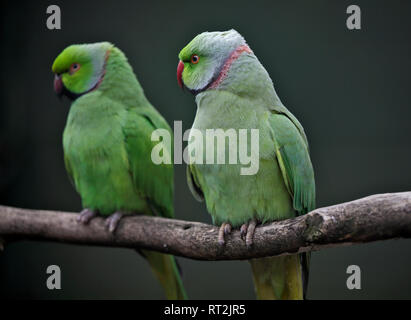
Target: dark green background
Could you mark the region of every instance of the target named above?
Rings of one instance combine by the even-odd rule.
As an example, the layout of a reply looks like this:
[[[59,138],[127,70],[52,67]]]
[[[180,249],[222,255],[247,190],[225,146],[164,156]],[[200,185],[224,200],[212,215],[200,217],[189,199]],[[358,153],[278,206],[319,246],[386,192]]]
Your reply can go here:
[[[30,208],[80,211],[80,200],[68,180],[64,169],[61,139],[69,106],[69,101],[59,102],[53,91],[51,65],[58,53],[69,44],[107,40],[112,42],[125,52],[150,100],[171,124],[173,120],[183,120],[184,129],[190,128],[195,114],[196,107],[192,96],[179,90],[176,79],[177,54],[184,45],[200,32],[235,28],[244,36],[271,76],[281,99],[303,124],[310,141],[312,160],[315,167],[319,207],[351,200],[371,194],[411,190],[411,149],[410,145],[411,1],[354,1],[362,8],[362,31],[349,31],[346,27],[346,8],[352,1],[162,1],[82,1],[33,1],[3,2],[1,6],[0,167],[0,204]],[[162,291],[143,259],[131,250],[30,242],[10,244],[0,256],[0,296],[18,298],[163,298]],[[308,298],[315,299],[411,298],[411,263],[410,240],[394,240],[364,245],[323,250],[313,254]],[[254,295],[249,266],[247,262],[203,262],[181,259],[185,284],[191,299],[253,299]],[[211,222],[203,204],[196,203],[186,185],[184,165],[176,165],[176,218]],[[56,264],[62,268],[62,291],[49,291],[46,287],[46,266]],[[51,4],[59,4],[62,12],[62,30],[49,31],[46,27],[46,7]],[[352,264],[360,265],[362,273],[362,289],[351,291],[346,288],[346,267]]]

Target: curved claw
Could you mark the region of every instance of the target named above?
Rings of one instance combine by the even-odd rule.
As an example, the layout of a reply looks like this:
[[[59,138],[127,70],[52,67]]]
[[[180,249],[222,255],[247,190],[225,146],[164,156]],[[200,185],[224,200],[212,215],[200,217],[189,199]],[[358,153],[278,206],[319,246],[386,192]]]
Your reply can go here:
[[[106,218],[105,223],[106,228],[108,228],[108,231],[113,234],[117,227],[119,222],[121,219],[123,215],[121,212],[115,212],[115,213]]]
[[[257,223],[255,220],[251,220],[248,225],[246,235],[246,243],[247,247],[248,247],[252,246],[253,242],[253,238],[254,236],[255,230]]]
[[[86,208],[81,211],[77,218],[77,222],[84,224],[88,224],[92,218],[93,218],[97,215],[97,211],[95,210],[90,209]]]
[[[240,229],[240,235],[241,239],[245,240],[245,238],[247,234],[248,226],[248,222],[244,224],[243,224]]]
[[[231,233],[232,227],[229,223],[223,223],[220,227],[218,235],[218,242],[220,245],[224,245],[225,243],[225,241],[224,236]]]
[[[232,229],[232,226],[230,224],[226,223],[224,227],[224,232],[225,236],[226,234],[230,234]]]

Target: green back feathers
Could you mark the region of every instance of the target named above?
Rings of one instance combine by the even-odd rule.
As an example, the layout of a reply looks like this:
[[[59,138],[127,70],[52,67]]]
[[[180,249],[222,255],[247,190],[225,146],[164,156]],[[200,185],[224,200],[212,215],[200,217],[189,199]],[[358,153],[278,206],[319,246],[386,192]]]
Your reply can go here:
[[[151,158],[151,152],[156,142],[151,141],[151,133],[156,129],[165,129],[170,131],[168,125],[163,124],[158,115],[138,112],[131,109],[128,113],[128,118],[123,127],[124,139],[128,156],[129,168],[136,190],[142,191],[154,212],[166,217],[172,218],[174,215],[173,198],[174,194],[174,173],[172,164],[164,164],[158,165],[154,164]],[[173,150],[168,150],[171,155]]]

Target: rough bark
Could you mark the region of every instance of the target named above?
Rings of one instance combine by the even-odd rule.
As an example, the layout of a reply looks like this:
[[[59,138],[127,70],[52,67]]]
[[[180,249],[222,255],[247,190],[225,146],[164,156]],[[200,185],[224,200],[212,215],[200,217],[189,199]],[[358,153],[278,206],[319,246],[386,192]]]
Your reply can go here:
[[[25,239],[62,242],[76,244],[149,249],[199,260],[238,260],[318,250],[324,248],[397,238],[411,238],[411,191],[402,193],[380,194],[341,204],[317,209],[308,214],[294,218],[263,225],[256,228],[253,244],[249,249],[245,244],[245,240],[241,239],[239,230],[234,230],[227,238],[224,246],[217,244],[218,228],[208,224],[155,217],[141,216],[132,216],[123,218],[113,236],[105,228],[103,218],[95,218],[87,225],[82,225],[76,222],[77,215],[73,213],[13,208],[0,205],[0,235],[6,242]]]

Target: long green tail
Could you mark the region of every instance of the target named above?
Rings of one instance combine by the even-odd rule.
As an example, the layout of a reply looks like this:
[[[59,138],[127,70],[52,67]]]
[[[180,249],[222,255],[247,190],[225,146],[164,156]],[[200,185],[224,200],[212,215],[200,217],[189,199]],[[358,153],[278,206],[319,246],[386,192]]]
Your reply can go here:
[[[306,280],[303,279],[309,274],[305,271],[306,263],[305,256],[298,255],[291,255],[275,257],[269,257],[250,260],[257,299],[266,300],[303,300],[305,295]]]
[[[166,254],[162,254],[154,251],[141,250],[141,252],[145,257],[149,263],[154,274],[165,290],[166,298],[170,300],[183,300],[187,299],[187,295],[183,286],[179,271],[174,256]]]

